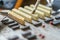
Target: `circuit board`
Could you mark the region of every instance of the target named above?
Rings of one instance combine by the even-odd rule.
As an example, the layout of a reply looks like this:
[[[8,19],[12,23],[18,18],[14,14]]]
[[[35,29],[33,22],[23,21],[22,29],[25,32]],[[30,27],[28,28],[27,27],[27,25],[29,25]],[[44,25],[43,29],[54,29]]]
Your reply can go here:
[[[17,21],[12,19],[13,19],[7,16],[0,15],[0,19],[3,19],[3,20],[0,22],[1,29],[0,29],[0,35],[2,35],[0,36],[0,40],[60,40],[60,13],[59,12],[56,12],[54,13],[54,11],[51,11],[51,17],[45,17],[45,19],[38,18],[38,21],[32,20],[32,23],[29,23],[29,22],[25,21],[25,25],[21,25],[21,24],[19,24]],[[5,17],[5,18],[4,17]],[[4,19],[3,18],[4,18]]]

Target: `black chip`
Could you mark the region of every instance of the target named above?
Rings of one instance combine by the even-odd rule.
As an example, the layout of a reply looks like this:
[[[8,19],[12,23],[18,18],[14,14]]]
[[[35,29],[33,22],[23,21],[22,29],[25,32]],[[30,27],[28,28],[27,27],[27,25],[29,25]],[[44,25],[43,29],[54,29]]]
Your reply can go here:
[[[13,21],[4,21],[3,24],[7,25],[15,22],[16,21],[11,20]]]
[[[56,16],[55,19],[58,19],[56,20],[60,19],[60,16]]]
[[[6,24],[7,21],[8,23],[9,19],[5,19],[1,21],[3,24]]]
[[[55,20],[57,21],[53,21],[53,25],[56,26],[60,24],[60,20]]]
[[[14,37],[7,39],[10,40],[18,40],[20,38],[18,36],[14,36]]]
[[[56,11],[56,12],[52,14],[54,16],[59,14],[60,13]]]
[[[36,40],[37,39],[36,35],[31,35],[26,38],[29,40]]]
[[[55,20],[51,18],[47,19],[45,19],[45,22],[48,23],[51,21]]]
[[[36,22],[38,23],[33,23],[34,26],[38,27],[42,25],[42,22]]]
[[[20,29],[24,30],[22,31],[30,30],[30,27],[28,26],[25,27]]]
[[[20,26],[15,26],[11,28],[14,30],[20,29]]]
[[[7,24],[10,24],[16,22],[12,20],[13,21],[9,21],[5,23]]]
[[[23,37],[27,38],[26,37],[31,35],[31,32],[27,32],[23,34],[22,33]]]
[[[9,24],[8,27],[18,26],[17,25],[19,24],[17,23],[12,23],[14,24]]]

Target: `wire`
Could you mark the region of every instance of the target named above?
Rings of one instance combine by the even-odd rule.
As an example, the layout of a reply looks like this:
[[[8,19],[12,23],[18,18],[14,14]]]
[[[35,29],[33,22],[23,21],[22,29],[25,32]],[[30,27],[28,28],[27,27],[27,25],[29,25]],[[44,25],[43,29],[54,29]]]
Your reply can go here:
[[[33,11],[32,14],[34,14],[40,2],[40,0],[36,0],[38,1],[36,3]]]

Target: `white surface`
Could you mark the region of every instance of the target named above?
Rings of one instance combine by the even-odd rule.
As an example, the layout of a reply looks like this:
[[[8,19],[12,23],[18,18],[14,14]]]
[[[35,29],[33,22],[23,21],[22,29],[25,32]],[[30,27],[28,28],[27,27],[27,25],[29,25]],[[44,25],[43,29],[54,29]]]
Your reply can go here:
[[[46,26],[45,28],[43,28],[41,26],[40,27],[36,27],[29,23],[26,22],[26,25],[29,25],[31,29],[31,30],[28,31],[31,31],[32,34],[36,35],[38,39],[37,40],[60,40],[60,28],[58,28],[58,26],[56,27],[49,24],[47,24],[44,22],[44,20],[39,19],[39,21],[41,21],[43,24],[45,24]],[[0,38],[2,40],[4,39],[4,40],[6,39],[7,40],[8,38],[14,37],[15,35],[19,36],[19,37],[21,40],[28,40],[22,36],[22,33],[24,33],[24,31],[21,30],[21,29],[14,31],[10,28],[8,26],[4,26],[4,28],[2,29],[2,31],[0,32],[1,35],[3,35],[3,37],[0,36]],[[45,39],[41,39],[41,37],[39,37],[40,34],[43,34],[45,36]],[[2,19],[3,16],[0,15],[0,19]],[[20,27],[24,27],[21,24]],[[56,18],[52,16],[52,18]],[[26,31],[25,32],[26,32]],[[7,38],[7,39],[6,38]]]

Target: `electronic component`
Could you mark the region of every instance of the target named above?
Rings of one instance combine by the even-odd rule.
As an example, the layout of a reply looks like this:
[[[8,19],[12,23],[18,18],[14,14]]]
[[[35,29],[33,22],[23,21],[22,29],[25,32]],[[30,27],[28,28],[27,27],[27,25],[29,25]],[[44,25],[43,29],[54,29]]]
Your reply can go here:
[[[22,31],[30,30],[30,26],[26,26],[20,29],[24,30]]]
[[[31,32],[27,32],[22,34],[26,39],[26,37],[31,35]]]
[[[11,27],[13,30],[17,30],[20,29],[20,26],[19,25]]]
[[[51,11],[38,7],[37,10],[39,10],[45,13],[45,16],[50,17],[50,13]],[[33,8],[34,6],[35,5],[31,5],[29,6]]]
[[[56,16],[55,19],[60,19],[60,16]]]
[[[51,21],[55,20],[51,18],[49,18],[44,20],[46,21],[44,22],[49,23]]]
[[[16,14],[18,14],[23,17],[24,17],[26,21],[32,23],[32,17],[29,15],[25,14],[25,13],[20,11],[16,9],[12,9],[12,11],[16,12]]]
[[[45,19],[45,17],[44,12],[43,12],[36,10],[37,11],[33,14],[38,14],[38,15],[41,19]],[[32,8],[28,6],[23,7],[28,10],[33,11],[33,8]]]
[[[36,35],[31,35],[26,38],[29,40],[36,40],[37,39]]]
[[[53,21],[53,25],[56,26],[60,24],[60,20],[55,20],[57,21]]]
[[[7,24],[5,23],[9,21],[9,19],[3,19],[1,22],[4,24]]]
[[[16,22],[12,20],[13,21],[9,21],[5,20],[5,22],[3,19],[2,23],[3,21],[3,25],[4,24],[6,25]],[[9,19],[8,18],[8,20],[9,20]]]
[[[17,23],[11,23],[13,24],[9,24],[9,27],[17,26],[19,24]]]
[[[11,38],[8,38],[8,40],[18,40],[20,38],[17,36],[15,36]]]
[[[34,26],[38,27],[42,25],[42,22],[36,22],[38,23],[33,23]]]
[[[25,25],[25,19],[17,14],[11,11],[10,13],[9,11],[9,17],[13,18],[15,20],[19,23]]]
[[[31,12],[26,9],[25,9],[21,7],[17,9],[19,9],[19,10],[23,11],[23,12],[28,14],[28,15],[32,16],[32,19],[37,20],[38,20],[38,15],[36,14],[32,14],[32,10]]]
[[[59,13],[60,12],[56,11],[51,14],[53,15],[58,15]]]
[[[40,7],[44,9],[52,11],[52,8],[45,6],[41,4],[39,4],[39,8]]]

